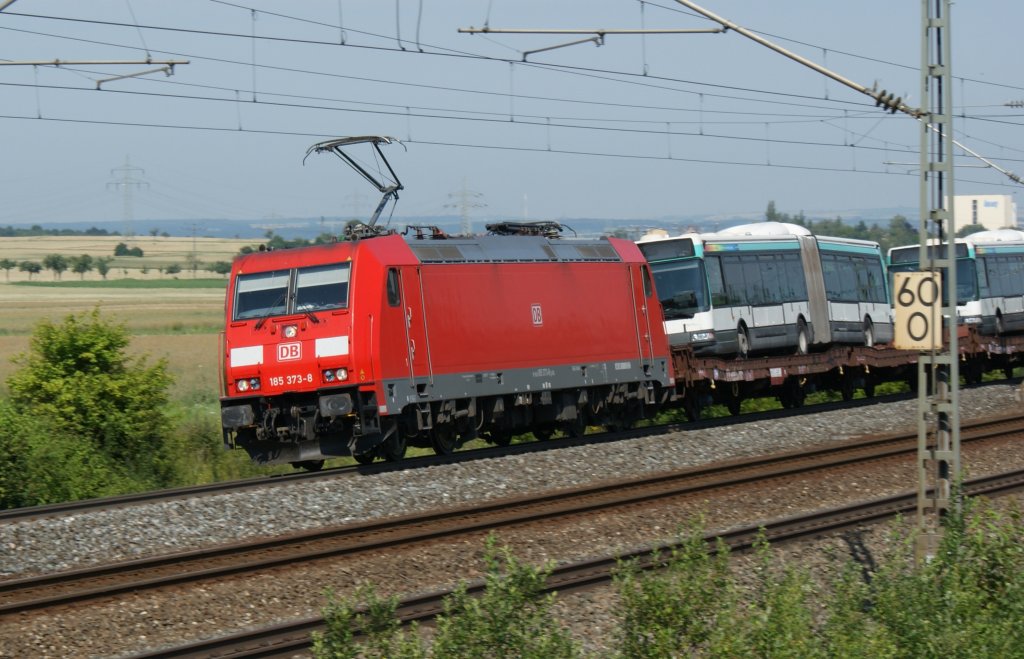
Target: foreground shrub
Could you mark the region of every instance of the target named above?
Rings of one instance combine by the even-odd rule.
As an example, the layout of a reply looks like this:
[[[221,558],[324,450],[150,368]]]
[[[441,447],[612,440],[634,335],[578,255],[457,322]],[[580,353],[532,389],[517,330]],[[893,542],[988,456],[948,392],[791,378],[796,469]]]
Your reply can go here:
[[[171,381],[164,359],[150,366],[145,357],[131,359],[126,353],[129,337],[124,326],[108,322],[95,310],[77,316],[69,315],[59,325],[46,320],[38,324],[30,341],[30,351],[13,359],[21,368],[8,378],[12,409],[23,419],[33,417],[60,435],[78,442],[82,450],[96,453],[120,468],[134,481],[152,486],[167,484],[169,479],[164,443],[170,429],[167,392]]]
[[[0,508],[13,508],[104,496],[144,489],[146,484],[136,479],[102,452],[90,439],[67,434],[43,418],[15,411],[7,401],[0,401]]]
[[[487,567],[485,590],[477,597],[470,595],[464,582],[446,601],[443,615],[438,617],[432,645],[420,639],[415,625],[404,633],[395,617],[396,598],[384,599],[376,597],[371,589],[361,589],[356,595],[366,600],[365,610],[359,611],[350,603],[331,600],[325,613],[329,631],[315,640],[315,656],[321,659],[375,658],[398,657],[410,659],[426,657],[475,659],[481,657],[500,657],[504,659],[554,659],[576,657],[579,653],[566,631],[554,621],[551,610],[555,596],[543,594],[544,585],[553,568],[551,564],[537,568],[518,562],[507,547],[499,548],[493,535],[486,540],[484,559]],[[366,645],[355,644],[352,633],[353,628],[361,629],[369,636]]]
[[[815,593],[808,572],[788,566],[775,558],[765,542],[759,543],[755,570],[740,581],[729,568],[727,552],[720,547],[712,554],[696,526],[684,537],[682,548],[669,555],[666,570],[642,574],[628,563],[616,579],[621,599],[619,649],[622,657],[888,657],[914,659],[921,657],[1024,657],[1024,527],[1019,510],[999,512],[983,501],[967,500],[965,515],[949,517],[939,553],[931,561],[919,566],[913,559],[912,539],[901,542],[894,537],[880,569],[871,570],[860,564],[839,565],[828,594]]]

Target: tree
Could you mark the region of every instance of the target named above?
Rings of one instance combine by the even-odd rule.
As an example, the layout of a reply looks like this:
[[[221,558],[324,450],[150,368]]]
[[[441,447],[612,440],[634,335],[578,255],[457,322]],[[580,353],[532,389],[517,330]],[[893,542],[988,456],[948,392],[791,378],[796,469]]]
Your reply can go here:
[[[47,269],[52,270],[54,274],[54,279],[59,280],[63,272],[68,269],[68,260],[63,255],[57,254],[49,254],[43,258],[43,266]]]
[[[982,224],[969,224],[964,226],[963,226],[957,230],[956,235],[958,238],[962,238],[972,234],[987,230]]]
[[[28,273],[29,277],[30,281],[33,275],[38,274],[42,269],[41,263],[30,261],[23,261],[18,266],[20,271]]]
[[[71,268],[73,272],[80,275],[80,279],[84,280],[84,274],[92,270],[94,265],[94,261],[92,256],[87,254],[83,254],[77,257],[72,257],[71,262]]]
[[[125,256],[142,257],[144,254],[143,250],[138,246],[129,248],[127,244],[122,242],[117,244],[114,251],[114,256]]]
[[[13,260],[5,258],[0,260],[0,268],[5,270],[6,279],[9,281],[9,274],[10,270],[16,267],[17,263]]]
[[[145,357],[131,358],[126,353],[130,338],[124,326],[107,322],[97,308],[77,316],[69,314],[60,325],[44,319],[35,327],[28,352],[15,357],[14,363],[21,367],[7,381],[14,412],[48,419],[56,432],[93,443],[100,452],[132,478],[158,487],[166,480],[166,460],[162,450],[171,425],[168,415],[168,388],[172,379],[163,358],[151,366]]]
[[[174,263],[164,266],[163,273],[169,275],[175,275],[181,272],[181,265]]]
[[[206,265],[205,270],[221,275],[227,275],[231,270],[231,263],[226,261],[219,261]]]
[[[896,215],[890,221],[888,231],[882,245],[884,250],[891,247],[918,243],[919,238],[917,229],[908,222],[907,218],[901,215]]]
[[[110,270],[110,264],[113,259],[110,257],[97,257],[95,261],[96,270],[105,281]]]

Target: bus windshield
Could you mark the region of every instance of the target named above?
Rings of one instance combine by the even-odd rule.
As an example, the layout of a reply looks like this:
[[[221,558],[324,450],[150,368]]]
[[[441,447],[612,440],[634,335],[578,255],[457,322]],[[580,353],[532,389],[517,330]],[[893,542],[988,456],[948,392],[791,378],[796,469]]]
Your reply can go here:
[[[656,289],[662,306],[665,319],[692,318],[696,313],[709,310],[706,289],[706,276],[703,262],[697,258],[652,265]]]

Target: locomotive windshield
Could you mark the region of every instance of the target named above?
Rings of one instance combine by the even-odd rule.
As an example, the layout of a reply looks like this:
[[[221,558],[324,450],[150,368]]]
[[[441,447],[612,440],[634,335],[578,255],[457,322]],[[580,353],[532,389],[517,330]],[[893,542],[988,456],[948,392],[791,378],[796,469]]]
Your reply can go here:
[[[288,270],[238,276],[234,309],[235,320],[242,320],[286,313],[287,294],[290,274]]]
[[[298,269],[296,277],[295,311],[303,313],[325,309],[335,309],[347,306],[347,298],[350,268],[348,263]]]
[[[243,320],[343,308],[347,307],[350,263],[342,263],[260,273],[239,275],[237,280],[234,309],[234,320]]]

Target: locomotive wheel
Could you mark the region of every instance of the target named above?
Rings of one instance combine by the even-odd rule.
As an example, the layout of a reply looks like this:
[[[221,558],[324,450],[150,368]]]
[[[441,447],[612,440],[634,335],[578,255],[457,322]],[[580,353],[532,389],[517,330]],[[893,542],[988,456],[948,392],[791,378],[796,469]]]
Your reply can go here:
[[[578,415],[575,420],[564,422],[560,428],[565,435],[570,438],[575,438],[582,437],[586,431],[586,426],[581,416]]]
[[[384,459],[389,462],[396,462],[402,460],[405,456],[407,448],[407,441],[404,435],[396,428],[392,434],[386,439],[382,445],[382,450]]]
[[[450,455],[455,451],[457,438],[453,427],[449,424],[441,424],[434,428],[432,435],[432,441],[435,454],[440,455]]]
[[[374,461],[375,457],[375,452],[371,451],[366,453],[358,454],[353,455],[354,459],[360,464],[365,465],[369,465]]]
[[[532,433],[537,440],[543,441],[547,441],[551,439],[553,435],[554,431],[552,428],[546,427],[544,428],[538,428],[533,430]]]
[[[506,447],[510,445],[512,440],[512,432],[506,429],[498,429],[490,431],[489,440],[498,447]]]

